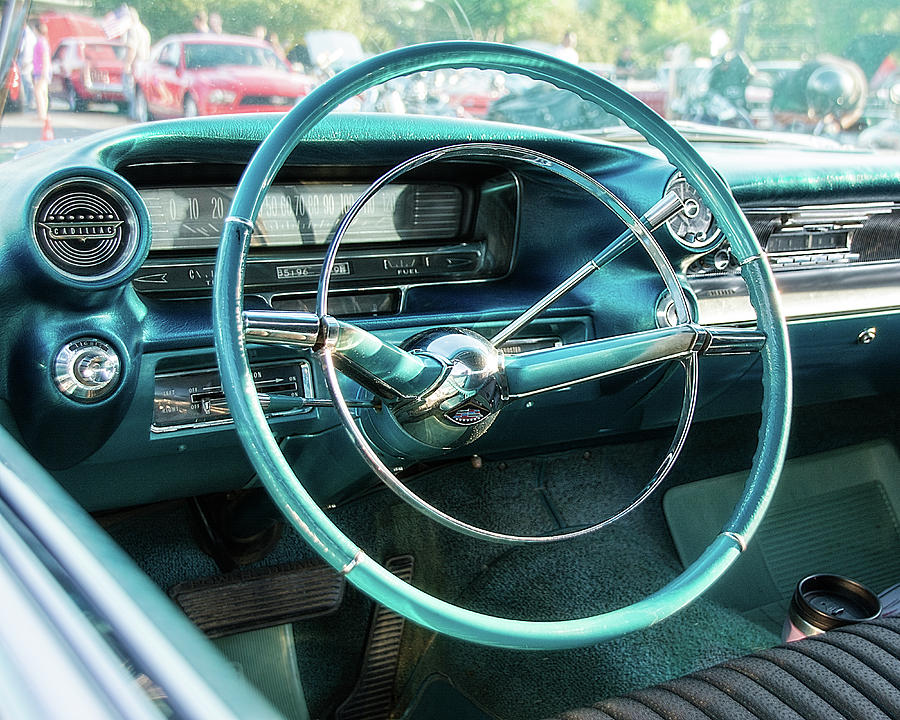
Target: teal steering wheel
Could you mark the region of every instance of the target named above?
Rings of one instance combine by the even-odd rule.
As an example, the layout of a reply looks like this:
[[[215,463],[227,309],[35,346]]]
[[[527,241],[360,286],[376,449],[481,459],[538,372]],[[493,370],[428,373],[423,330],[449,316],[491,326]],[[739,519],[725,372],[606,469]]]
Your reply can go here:
[[[771,500],[783,462],[790,420],[791,384],[787,332],[772,274],[754,235],[722,179],[668,123],[628,93],[591,72],[552,57],[517,47],[475,42],[441,42],[403,48],[364,61],[329,80],[309,94],[278,123],[253,156],[239,183],[223,232],[216,263],[214,286],[214,334],[223,388],[241,440],[261,480],[284,516],[326,561],[377,602],[432,630],[491,646],[526,649],[559,649],[591,645],[652,625],[687,605],[711,586],[739,556],[758,527]],[[757,331],[762,335],[763,397],[759,442],[743,493],[726,525],[696,561],[661,589],[634,604],[595,616],[561,621],[528,621],[492,616],[468,610],[432,596],[400,580],[357,547],[315,503],[286,460],[269,428],[255,389],[246,354],[247,321],[243,308],[243,277],[245,257],[256,218],[268,188],[289,155],[316,124],[341,103],[381,83],[418,72],[461,67],[518,72],[568,90],[619,117],[669,158],[707,202],[738,260],[757,318]],[[285,317],[275,320],[271,330],[310,348],[331,344],[346,325],[328,317]],[[388,345],[379,349],[379,363],[404,353]]]

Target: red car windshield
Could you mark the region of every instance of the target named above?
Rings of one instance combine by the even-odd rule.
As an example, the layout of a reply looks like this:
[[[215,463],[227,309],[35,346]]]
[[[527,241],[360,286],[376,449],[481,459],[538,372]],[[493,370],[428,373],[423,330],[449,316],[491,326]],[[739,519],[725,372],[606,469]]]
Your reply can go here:
[[[202,44],[186,44],[184,48],[186,69],[194,69],[224,66],[248,66],[284,69],[283,65],[272,50],[261,47],[249,45],[232,45],[216,43]]]
[[[83,57],[89,61],[98,62],[111,62],[124,60],[126,48],[122,46],[107,44],[87,44],[83,46]]]

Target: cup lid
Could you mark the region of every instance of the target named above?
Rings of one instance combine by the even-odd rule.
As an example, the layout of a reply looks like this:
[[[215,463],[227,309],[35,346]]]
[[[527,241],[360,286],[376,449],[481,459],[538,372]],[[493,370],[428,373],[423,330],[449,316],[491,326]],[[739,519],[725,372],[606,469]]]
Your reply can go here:
[[[881,611],[881,603],[876,594],[862,584],[843,576],[830,574],[815,574],[805,578],[798,583],[791,601],[790,610],[811,625],[822,630],[828,630],[845,625],[877,618]]]

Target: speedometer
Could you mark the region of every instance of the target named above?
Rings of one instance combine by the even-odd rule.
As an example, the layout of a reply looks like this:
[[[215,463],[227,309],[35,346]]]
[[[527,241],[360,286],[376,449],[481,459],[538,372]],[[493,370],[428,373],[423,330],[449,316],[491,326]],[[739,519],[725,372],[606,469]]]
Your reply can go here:
[[[697,192],[680,173],[676,173],[667,185],[666,192],[675,192],[683,203],[683,210],[675,215],[666,222],[668,230],[679,244],[691,251],[703,251],[711,248],[721,240],[721,232],[716,223],[711,211]]]
[[[446,183],[398,184],[384,188],[367,204],[347,233],[346,243],[386,245],[418,240],[429,242],[456,238],[459,234],[463,215],[463,192],[458,186]],[[250,246],[256,248],[287,249],[328,244],[338,221],[368,185],[360,183],[292,183],[273,185],[262,202]],[[233,197],[233,188],[225,186],[177,187],[144,188],[139,191],[148,209],[153,229],[151,252],[166,250],[189,251],[214,250],[218,245],[224,220]]]

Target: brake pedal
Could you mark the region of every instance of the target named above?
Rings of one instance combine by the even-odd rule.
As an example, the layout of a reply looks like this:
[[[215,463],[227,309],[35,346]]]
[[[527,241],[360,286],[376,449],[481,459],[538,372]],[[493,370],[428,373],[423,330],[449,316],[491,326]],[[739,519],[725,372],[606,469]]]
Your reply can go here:
[[[404,617],[381,605],[377,605],[373,614],[359,679],[351,694],[335,711],[335,720],[387,720],[394,703],[393,688],[399,662],[401,640],[405,622]],[[384,564],[387,569],[405,582],[410,582],[413,574],[414,560],[413,555],[402,555],[390,559]]]
[[[227,574],[178,584],[169,590],[169,595],[204,633],[212,638],[324,616],[337,610],[343,598],[346,580],[325,564],[290,563],[271,567],[235,571]]]

